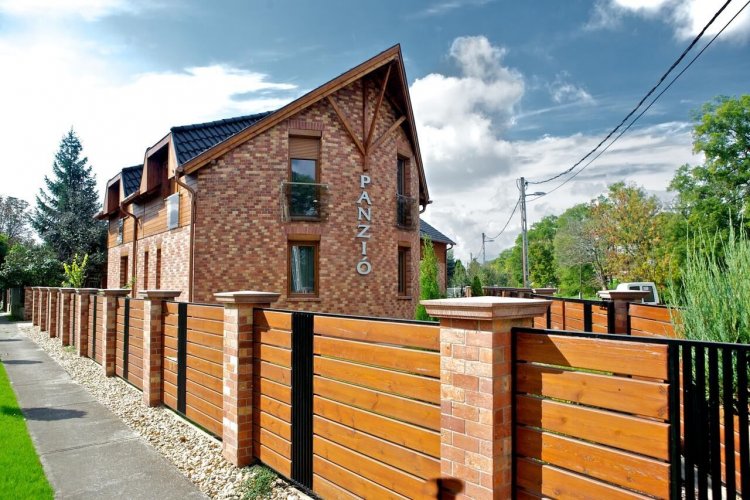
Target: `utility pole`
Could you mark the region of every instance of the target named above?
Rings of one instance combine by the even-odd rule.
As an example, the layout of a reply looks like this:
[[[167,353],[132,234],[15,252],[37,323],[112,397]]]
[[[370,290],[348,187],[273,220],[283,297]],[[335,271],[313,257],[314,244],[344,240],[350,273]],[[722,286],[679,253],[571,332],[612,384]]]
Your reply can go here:
[[[526,185],[525,178],[521,176],[519,186],[520,192],[521,214],[522,245],[522,263],[523,285],[524,289],[528,287],[528,250],[527,227],[526,200]]]

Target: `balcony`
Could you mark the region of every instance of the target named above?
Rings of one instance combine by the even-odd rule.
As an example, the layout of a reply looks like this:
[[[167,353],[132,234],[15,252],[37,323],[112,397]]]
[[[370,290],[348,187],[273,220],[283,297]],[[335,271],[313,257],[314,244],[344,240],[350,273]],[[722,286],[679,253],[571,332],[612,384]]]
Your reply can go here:
[[[297,220],[317,221],[322,220],[327,216],[326,210],[329,184],[322,184],[299,182],[281,182],[281,205],[282,221],[286,222]]]
[[[400,228],[411,229],[415,227],[419,219],[418,214],[418,204],[417,199],[407,196],[398,194],[397,198],[396,223]]]

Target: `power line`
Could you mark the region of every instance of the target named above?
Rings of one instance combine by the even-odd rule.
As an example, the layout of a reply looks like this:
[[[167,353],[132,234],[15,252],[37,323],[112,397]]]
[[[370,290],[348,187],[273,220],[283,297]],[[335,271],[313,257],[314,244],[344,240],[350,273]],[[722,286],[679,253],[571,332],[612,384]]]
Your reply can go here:
[[[732,0],[727,0],[681,54],[672,64],[659,80],[617,126],[613,128],[601,142],[573,165],[569,168],[549,178],[539,181],[527,181],[528,184],[543,184],[559,178],[569,173],[593,154],[618,131],[655,91],[666,79],[667,77],[682,61],[690,50],[696,45],[706,31],[720,14],[725,10]]]
[[[486,239],[492,240],[496,239],[504,233],[512,219],[520,203],[520,197],[519,197],[509,217],[501,231],[496,235]]]
[[[657,94],[647,107],[642,110],[608,145],[586,164],[563,182],[543,195],[536,197],[528,202],[531,202],[550,194],[564,186],[595,161],[604,153],[642,117],[653,105],[693,64],[703,53],[750,4],[749,0],[738,11],[722,28],[669,83],[659,94]]]

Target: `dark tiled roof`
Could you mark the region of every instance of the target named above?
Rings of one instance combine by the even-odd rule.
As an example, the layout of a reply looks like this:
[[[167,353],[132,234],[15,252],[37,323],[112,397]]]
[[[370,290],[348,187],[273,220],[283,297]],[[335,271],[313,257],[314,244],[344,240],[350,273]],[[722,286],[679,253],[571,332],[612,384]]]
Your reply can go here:
[[[143,167],[142,165],[135,165],[137,166],[127,167],[122,170],[122,178],[124,197],[126,198],[134,192],[138,190],[140,186]]]
[[[456,243],[432,226],[425,221],[420,219],[420,237],[424,238],[428,237],[434,242],[446,243],[447,244],[454,245]]]
[[[265,112],[257,114],[219,120],[211,122],[175,127],[171,129],[173,142],[177,156],[178,164],[182,165],[200,154],[257,122],[273,112]]]

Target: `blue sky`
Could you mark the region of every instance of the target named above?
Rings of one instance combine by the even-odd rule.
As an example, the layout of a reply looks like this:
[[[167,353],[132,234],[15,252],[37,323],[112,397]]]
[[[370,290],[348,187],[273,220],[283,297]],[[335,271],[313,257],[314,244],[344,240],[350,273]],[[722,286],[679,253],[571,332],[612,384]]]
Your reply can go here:
[[[71,125],[77,130],[101,185],[121,167],[141,162],[145,148],[159,140],[173,126],[277,108],[393,44],[402,44],[430,192],[434,201],[424,217],[459,243],[456,252],[461,259],[478,252],[483,231],[492,236],[503,227],[517,199],[516,177],[540,178],[568,167],[598,142],[634,105],[721,5],[719,0],[559,0],[517,1],[465,0],[352,2],[348,1],[262,1],[0,0],[0,66],[6,76],[0,80],[0,145],[5,153],[0,178],[0,193],[32,200],[49,169],[59,140]],[[567,186],[529,205],[531,222],[602,193],[610,182],[633,181],[668,201],[672,195],[665,190],[677,166],[701,161],[691,153],[690,113],[713,96],[747,94],[750,80],[750,6],[642,120],[606,154]],[[516,215],[503,236],[487,246],[488,259],[513,242],[521,223]],[[735,0],[709,33],[714,34],[745,1]]]

